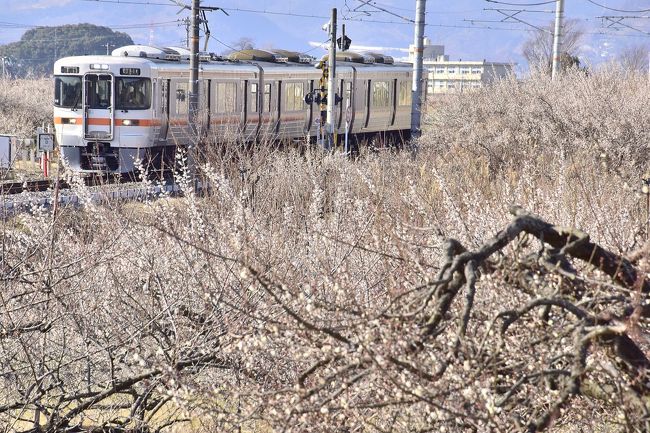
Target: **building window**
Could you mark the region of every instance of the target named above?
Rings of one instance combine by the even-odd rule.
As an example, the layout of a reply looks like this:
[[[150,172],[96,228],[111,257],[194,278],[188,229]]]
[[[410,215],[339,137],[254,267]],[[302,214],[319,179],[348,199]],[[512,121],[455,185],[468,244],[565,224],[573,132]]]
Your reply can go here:
[[[456,71],[456,67],[448,67],[447,72],[450,74],[454,74]]]
[[[470,74],[470,68],[468,67],[463,67],[461,68],[460,69],[460,73],[463,74]]]
[[[445,72],[445,68],[436,68],[435,73],[440,74],[444,74]]]
[[[377,81],[372,83],[372,107],[377,108],[383,108],[389,106],[389,83],[385,81]]]
[[[479,67],[476,67],[472,68],[472,73],[475,74],[482,74],[483,72],[483,68]]]
[[[297,111],[303,109],[303,94],[304,90],[303,83],[287,83],[285,86],[285,96],[284,107],[286,111]]]
[[[236,83],[216,83],[216,109],[217,113],[233,113],[237,111],[236,106],[237,93],[236,90]]]
[[[399,83],[399,106],[406,106],[411,105],[411,87],[409,82],[405,81]]]

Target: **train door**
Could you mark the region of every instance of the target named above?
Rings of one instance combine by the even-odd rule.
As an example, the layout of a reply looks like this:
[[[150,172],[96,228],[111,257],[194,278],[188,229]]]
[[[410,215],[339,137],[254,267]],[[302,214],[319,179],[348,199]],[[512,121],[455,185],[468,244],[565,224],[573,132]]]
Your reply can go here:
[[[199,105],[199,111],[198,115],[200,128],[202,133],[206,133],[210,128],[210,106],[212,86],[211,85],[211,80],[200,80],[199,83],[199,90],[200,100],[198,101]]]
[[[370,108],[371,92],[371,88],[372,80],[367,80],[364,86],[365,90],[364,99],[365,104],[364,109],[364,117],[363,128],[367,128],[370,120]]]
[[[113,140],[115,112],[114,107],[114,96],[113,92],[114,84],[114,80],[113,75],[106,73],[86,73],[83,78],[84,82],[82,99],[83,101],[82,119],[85,139],[104,140]]]
[[[389,126],[394,126],[395,122],[396,115],[397,101],[397,91],[398,87],[397,83],[397,79],[393,79],[391,83],[392,87],[391,92],[391,97],[390,106],[391,108],[389,120]]]
[[[261,97],[262,105],[260,112],[261,112],[261,122],[260,135],[265,138],[273,139],[274,137],[278,116],[276,100],[277,88],[277,82],[265,81],[262,86],[262,93]]]
[[[343,113],[344,117],[344,122],[347,121],[348,123],[348,128],[351,132],[354,118],[354,113],[353,88],[354,78],[353,80],[344,82],[344,86],[343,97],[341,104],[341,109]]]
[[[239,120],[240,124],[239,125],[240,131],[243,131],[246,127],[246,119],[248,115],[248,111],[246,108],[246,98],[247,100],[246,94],[248,87],[248,80],[245,80],[239,84],[237,92],[238,93],[237,100],[237,106],[241,114]]]
[[[160,87],[161,91],[160,95],[161,107],[161,124],[160,128],[159,141],[166,141],[169,124],[169,111],[170,103],[169,99],[170,79],[165,79],[161,80]]]
[[[308,107],[308,113],[307,117],[306,130],[307,135],[310,135],[310,131],[312,130],[312,123],[314,120],[314,108],[317,104],[314,103],[305,105]],[[314,80],[309,80],[308,84],[307,82],[308,94],[313,96],[314,86]]]
[[[256,80],[252,81],[246,81],[245,88],[245,93],[246,97],[244,107],[246,113],[245,118],[245,126],[244,131],[245,139],[248,141],[254,140],[258,132],[260,126],[261,114],[260,115],[261,108],[260,81]]]
[[[280,79],[277,83],[277,90],[276,95],[277,93],[276,103],[274,104],[276,111],[276,117],[275,126],[273,129],[273,131],[277,137],[280,133],[281,127],[283,127],[282,122],[282,116],[283,110],[282,103],[284,92],[283,82]]]
[[[337,105],[335,102],[336,123],[336,127],[338,131],[345,125],[343,124],[344,118],[344,111],[345,113],[344,104],[345,103],[342,99]],[[344,79],[340,79],[338,85],[338,89],[337,87],[336,95],[342,98],[344,96],[343,93],[344,86],[346,81]]]

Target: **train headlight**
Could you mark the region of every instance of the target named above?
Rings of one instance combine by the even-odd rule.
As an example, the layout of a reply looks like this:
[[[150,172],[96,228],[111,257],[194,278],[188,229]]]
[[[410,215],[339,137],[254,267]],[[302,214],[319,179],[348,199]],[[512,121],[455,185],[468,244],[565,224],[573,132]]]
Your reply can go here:
[[[122,123],[123,126],[128,126],[132,125],[132,121],[127,119],[128,120],[123,120]]]

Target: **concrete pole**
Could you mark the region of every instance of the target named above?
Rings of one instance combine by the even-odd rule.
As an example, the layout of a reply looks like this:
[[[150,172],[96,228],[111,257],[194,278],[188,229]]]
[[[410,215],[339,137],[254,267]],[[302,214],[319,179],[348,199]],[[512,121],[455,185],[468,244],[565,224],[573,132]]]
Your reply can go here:
[[[189,86],[190,90],[189,97],[188,124],[192,135],[188,149],[188,173],[192,180],[196,184],[195,148],[198,143],[199,136],[197,124],[199,93],[199,36],[200,14],[200,0],[192,0],[191,17],[191,21],[192,33],[191,37],[190,74]]]
[[[425,22],[426,0],[416,0],[416,15],[414,43],[415,47],[415,59],[413,67],[412,105],[411,120],[411,138],[415,139],[419,137],[421,133],[422,86],[423,84],[423,57],[424,45],[423,43]]]
[[[336,46],[337,24],[337,9],[333,7],[330,22],[330,41],[328,59],[328,70],[329,74],[328,79],[327,102],[327,115],[326,120],[327,124],[328,140],[329,141],[328,148],[334,147],[334,140],[335,124],[334,115],[336,88]]]
[[[552,79],[555,79],[560,71],[560,66],[562,43],[562,36],[564,13],[564,0],[556,0],[556,13],[554,34],[553,47],[552,72]]]

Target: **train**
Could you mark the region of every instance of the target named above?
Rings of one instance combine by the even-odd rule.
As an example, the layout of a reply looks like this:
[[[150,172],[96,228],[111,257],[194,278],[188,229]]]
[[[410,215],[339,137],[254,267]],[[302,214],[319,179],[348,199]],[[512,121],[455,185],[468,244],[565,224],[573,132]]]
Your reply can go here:
[[[189,50],[181,48],[161,48],[143,45],[132,45],[117,48],[109,55],[72,56],[59,59],[54,63],[54,127],[60,156],[71,169],[84,173],[132,173],[143,163],[157,168],[172,161],[178,147],[187,147],[197,137],[188,121],[190,83]],[[213,144],[235,135],[245,142],[257,142],[261,140],[314,142],[323,127],[323,110],[323,62],[302,54],[283,50],[241,50],[226,58],[210,54],[200,53],[199,98],[195,126],[203,135],[209,135]],[[336,104],[333,127],[340,136],[347,130],[353,138],[383,136],[403,139],[409,135],[411,115],[412,67],[377,53],[360,54],[346,51],[337,53],[336,84]]]

